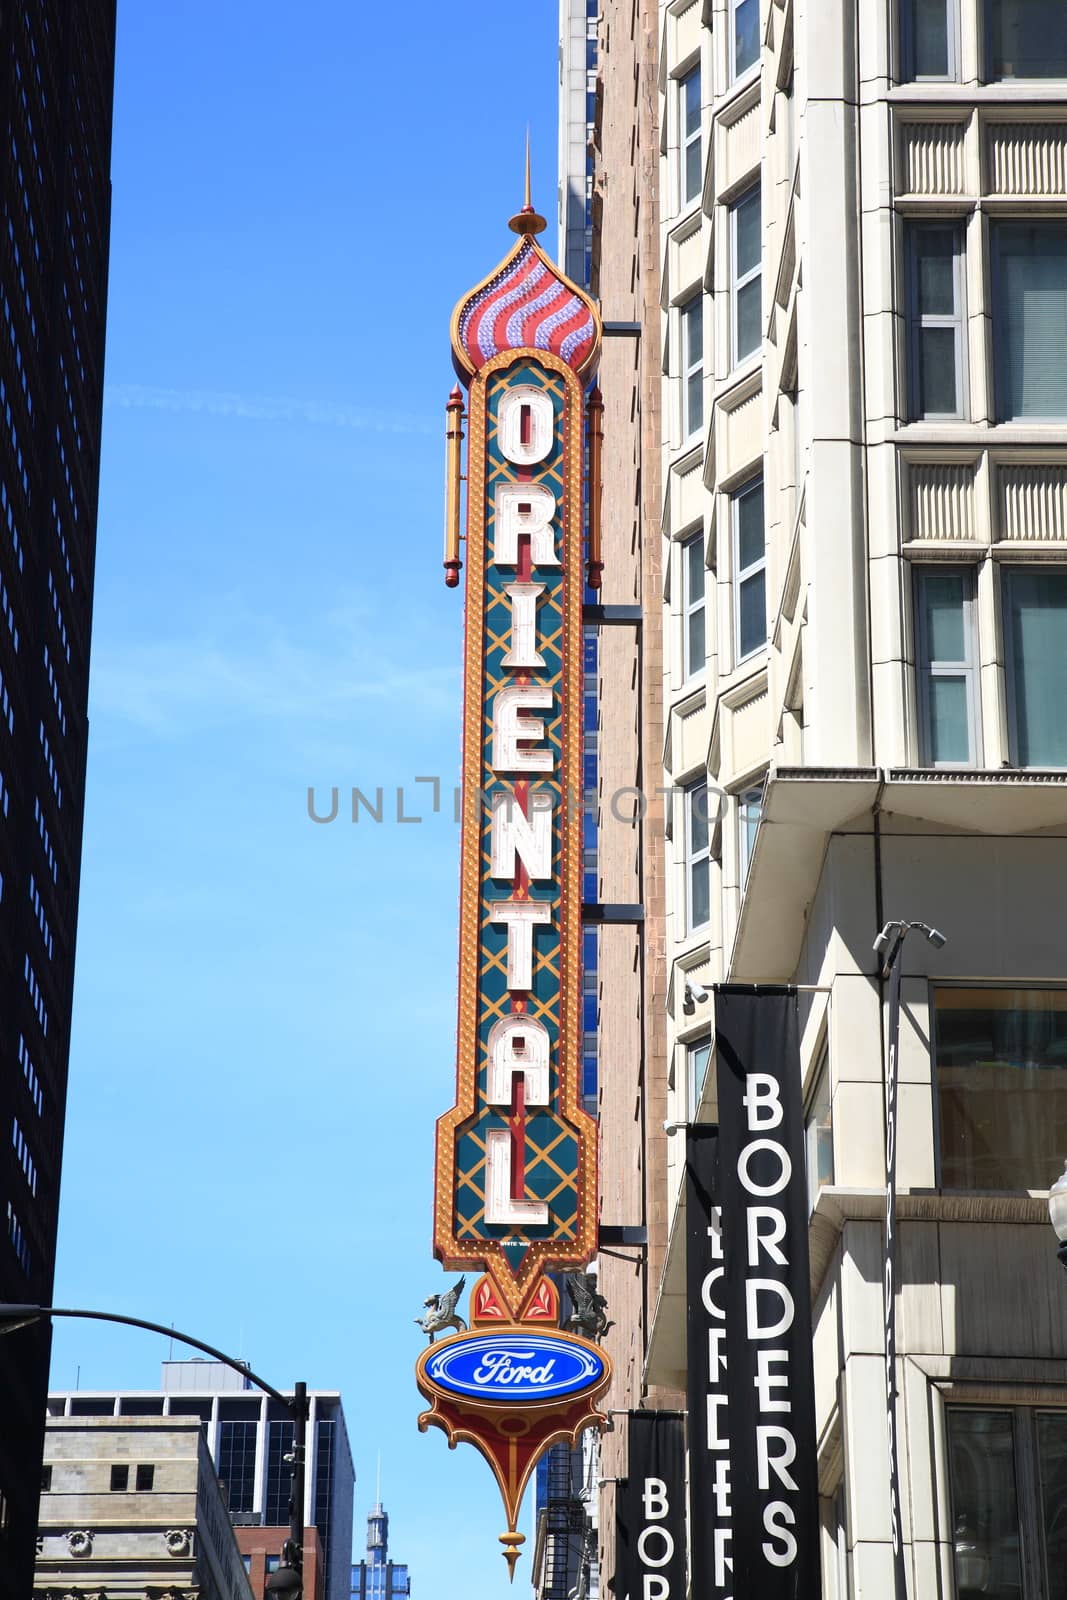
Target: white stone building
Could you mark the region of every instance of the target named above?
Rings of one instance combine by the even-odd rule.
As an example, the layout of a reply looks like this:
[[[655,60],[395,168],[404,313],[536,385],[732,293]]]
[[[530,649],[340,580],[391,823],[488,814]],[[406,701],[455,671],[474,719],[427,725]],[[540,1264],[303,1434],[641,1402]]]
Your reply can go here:
[[[91,1600],[252,1600],[252,1591],[199,1422],[188,1417],[51,1417],[47,1425],[34,1592],[35,1600],[65,1600],[69,1595]]]
[[[665,782],[675,785],[665,890],[670,1121],[715,1120],[714,982],[792,982],[804,986],[803,1080],[808,1138],[824,1596],[885,1600],[893,1593],[882,1358],[885,997],[871,943],[887,918],[923,919],[947,936],[940,951],[916,938],[905,945],[900,1108],[899,1416],[904,1536],[912,1600],[983,1593],[1052,1600],[1067,1568],[1067,1289],[1048,1222],[1046,1192],[1067,1158],[1067,942],[1059,897],[1067,872],[1067,4],[1056,0],[644,0],[637,8],[659,41],[659,179],[661,301],[662,399]],[[670,1242],[653,1301],[643,1375],[646,1388],[685,1385],[683,1139],[666,1139]],[[621,105],[630,81],[613,86],[611,42],[601,53],[606,105]],[[631,6],[604,0],[601,31],[627,27]],[[599,189],[607,209],[619,139],[603,153]]]

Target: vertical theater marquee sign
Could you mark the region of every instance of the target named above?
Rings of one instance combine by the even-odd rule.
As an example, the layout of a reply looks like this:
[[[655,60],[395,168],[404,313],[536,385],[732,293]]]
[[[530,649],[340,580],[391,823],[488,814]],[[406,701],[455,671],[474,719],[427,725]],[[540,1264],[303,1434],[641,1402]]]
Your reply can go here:
[[[520,239],[497,269],[458,304],[451,326],[453,359],[468,394],[454,388],[448,407],[445,582],[459,585],[462,423],[468,426],[460,940],[456,1105],[437,1124],[434,1253],[447,1270],[480,1269],[469,1299],[469,1329],[431,1342],[417,1361],[416,1383],[431,1407],[418,1420],[479,1448],[497,1477],[509,1524],[501,1539],[511,1575],[524,1537],[515,1531],[520,1500],[533,1467],[548,1445],[602,1421],[595,1404],[611,1380],[610,1362],[594,1342],[560,1329],[560,1298],[552,1274],[586,1265],[596,1252],[596,1127],[581,1105],[581,812],[582,616],[584,582],[599,586],[599,394],[587,388],[599,351],[601,328],[595,305],[547,258],[534,237],[546,224],[531,207],[528,186],[525,208],[509,223]]]

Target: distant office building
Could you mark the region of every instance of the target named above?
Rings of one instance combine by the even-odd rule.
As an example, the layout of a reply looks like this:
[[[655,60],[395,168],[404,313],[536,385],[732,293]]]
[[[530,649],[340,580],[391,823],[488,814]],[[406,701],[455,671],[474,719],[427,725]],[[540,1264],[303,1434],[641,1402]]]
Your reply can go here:
[[[196,1594],[196,1600],[254,1600],[247,1571],[226,1513],[225,1499],[195,1417],[64,1417],[50,1418],[46,1434],[39,1527],[40,1545],[33,1588],[36,1600],[54,1596],[122,1596],[124,1600],[150,1600],[154,1597]]]
[[[52,1290],[69,1043],[87,740],[86,708],[94,566],[108,260],[115,0],[14,0],[0,10],[0,793],[0,1300],[49,1304]],[[0,1339],[0,1598],[23,1600],[31,1585],[50,1340],[45,1324]]]
[[[351,1600],[400,1600],[411,1595],[410,1579],[407,1565],[393,1563],[388,1556],[388,1516],[379,1501],[368,1516],[367,1551],[365,1560],[351,1567]]]
[[[293,1444],[293,1423],[287,1410],[249,1385],[237,1372],[212,1361],[164,1362],[161,1392],[54,1393],[48,1403],[51,1415],[195,1417],[200,1422],[235,1527],[282,1527],[289,1519],[290,1465],[286,1458]],[[325,1600],[349,1600],[352,1541],[352,1514],[355,1477],[341,1400],[337,1391],[310,1392],[304,1523],[319,1530],[325,1571]]]

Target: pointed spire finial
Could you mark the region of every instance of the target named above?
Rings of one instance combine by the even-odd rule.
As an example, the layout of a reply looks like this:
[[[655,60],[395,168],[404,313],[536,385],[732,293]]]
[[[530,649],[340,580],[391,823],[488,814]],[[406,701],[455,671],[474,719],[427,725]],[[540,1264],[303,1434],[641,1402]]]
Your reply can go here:
[[[531,189],[530,134],[527,125],[525,163],[525,198],[523,208],[509,220],[508,226],[513,231],[521,235],[534,235],[543,231],[547,226],[546,219],[537,213],[532,204]]]

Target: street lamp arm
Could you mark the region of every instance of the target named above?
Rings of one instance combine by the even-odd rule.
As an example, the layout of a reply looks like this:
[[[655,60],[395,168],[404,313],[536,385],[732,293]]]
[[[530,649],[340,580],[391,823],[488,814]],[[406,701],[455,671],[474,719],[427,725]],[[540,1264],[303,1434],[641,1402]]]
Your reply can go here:
[[[0,1335],[39,1320],[61,1317],[106,1321],[140,1328],[159,1333],[180,1343],[203,1352],[241,1374],[262,1391],[281,1404],[292,1414],[296,1412],[295,1397],[287,1397],[241,1362],[208,1344],[171,1327],[144,1319],[113,1313],[83,1309],[44,1307],[37,1305],[29,1305],[0,1303]]]

